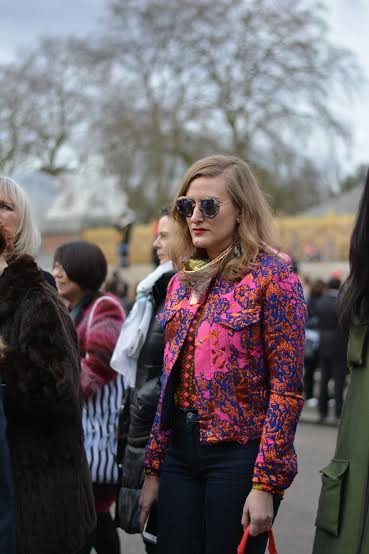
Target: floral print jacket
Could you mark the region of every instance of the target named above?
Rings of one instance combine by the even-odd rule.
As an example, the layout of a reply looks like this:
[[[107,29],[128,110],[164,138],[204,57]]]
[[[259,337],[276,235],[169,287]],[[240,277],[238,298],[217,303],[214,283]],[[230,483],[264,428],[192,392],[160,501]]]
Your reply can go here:
[[[289,486],[297,472],[297,461],[293,444],[296,427],[303,403],[303,389],[302,380],[306,315],[306,307],[301,284],[286,262],[273,254],[261,253],[256,263],[239,282],[232,282],[218,275],[208,292],[194,305],[190,305],[190,290],[187,284],[181,282],[179,273],[169,283],[165,307],[157,318],[165,328],[166,341],[161,395],[146,453],[145,466],[148,473],[159,473],[169,440],[173,390],[172,373],[192,321],[199,307],[204,305],[204,316],[197,330],[195,342],[195,367],[194,376],[197,408],[200,418],[200,443],[216,443],[220,441],[236,441],[242,445],[251,440],[260,440],[259,452],[255,464],[253,480],[254,487],[273,492],[281,492]]]

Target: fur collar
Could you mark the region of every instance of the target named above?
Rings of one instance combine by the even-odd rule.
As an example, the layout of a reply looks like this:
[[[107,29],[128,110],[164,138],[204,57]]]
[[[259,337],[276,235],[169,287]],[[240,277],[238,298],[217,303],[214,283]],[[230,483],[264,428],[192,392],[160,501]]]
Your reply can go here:
[[[23,255],[9,260],[8,264],[0,278],[0,318],[2,319],[7,316],[10,312],[13,312],[15,307],[21,302],[24,296],[30,288],[42,287],[43,279],[42,275],[36,263],[32,257],[28,255]]]

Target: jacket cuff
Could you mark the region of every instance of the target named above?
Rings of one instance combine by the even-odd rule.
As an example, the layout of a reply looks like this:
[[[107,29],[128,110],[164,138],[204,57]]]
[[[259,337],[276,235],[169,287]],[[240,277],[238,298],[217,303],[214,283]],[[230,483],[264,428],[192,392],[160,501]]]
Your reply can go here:
[[[151,475],[159,477],[160,474],[159,471],[156,470],[150,467],[146,467],[145,466],[144,471],[146,475]]]
[[[282,496],[284,495],[284,491],[283,489],[279,489],[274,487],[269,484],[266,484],[257,482],[253,482],[252,488],[256,490],[262,490],[262,491],[271,493],[277,495]]]

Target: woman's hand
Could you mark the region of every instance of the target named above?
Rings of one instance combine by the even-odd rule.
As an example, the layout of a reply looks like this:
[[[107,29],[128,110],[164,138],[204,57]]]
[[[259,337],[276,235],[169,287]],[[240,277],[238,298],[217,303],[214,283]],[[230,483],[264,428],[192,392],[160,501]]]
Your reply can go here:
[[[250,535],[255,536],[267,531],[272,527],[274,513],[273,510],[273,496],[271,493],[256,489],[252,489],[247,497],[244,505],[241,523],[244,529],[249,526],[250,528]]]
[[[139,520],[141,531],[143,531],[144,526],[148,517],[152,506],[155,501],[157,501],[159,492],[159,483],[160,485],[159,477],[155,475],[149,475],[149,474],[145,476],[145,480],[141,492],[139,500],[140,513]]]

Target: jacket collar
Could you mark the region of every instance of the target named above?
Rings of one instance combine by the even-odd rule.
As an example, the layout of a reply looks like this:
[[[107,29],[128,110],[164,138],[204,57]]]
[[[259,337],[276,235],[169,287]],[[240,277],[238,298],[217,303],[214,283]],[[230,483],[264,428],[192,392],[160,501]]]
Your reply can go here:
[[[25,294],[30,288],[42,286],[43,281],[43,277],[37,265],[32,257],[28,255],[22,255],[18,257],[11,259],[0,278],[0,318],[3,319],[10,313],[14,311],[14,307],[21,302]]]

